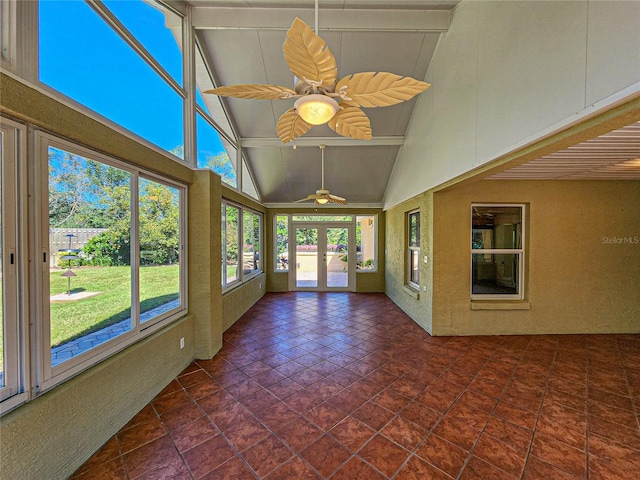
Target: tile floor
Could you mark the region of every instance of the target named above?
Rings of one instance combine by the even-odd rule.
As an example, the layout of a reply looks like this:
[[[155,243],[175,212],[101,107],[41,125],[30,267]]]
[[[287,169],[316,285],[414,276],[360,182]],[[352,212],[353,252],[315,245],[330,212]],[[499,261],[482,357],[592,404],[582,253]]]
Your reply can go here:
[[[268,294],[224,334],[224,348],[211,360],[197,361],[190,365],[75,473],[75,478],[158,479],[349,479],[496,479],[638,479],[640,470],[640,335],[505,336],[501,337],[430,337],[383,294],[304,293]]]

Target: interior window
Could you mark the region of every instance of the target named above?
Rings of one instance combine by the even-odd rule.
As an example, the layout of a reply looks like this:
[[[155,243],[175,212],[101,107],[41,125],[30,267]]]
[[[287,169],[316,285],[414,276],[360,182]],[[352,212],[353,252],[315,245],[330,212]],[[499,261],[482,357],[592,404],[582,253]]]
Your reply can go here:
[[[407,283],[413,287],[419,289],[420,277],[420,211],[412,211],[407,216],[408,241],[407,254]]]
[[[497,299],[501,298],[510,299],[519,299],[524,297],[522,288],[523,274],[524,240],[523,233],[524,205],[496,205],[474,204],[472,208],[471,262],[472,274],[471,290],[472,298],[480,299],[487,298]]]

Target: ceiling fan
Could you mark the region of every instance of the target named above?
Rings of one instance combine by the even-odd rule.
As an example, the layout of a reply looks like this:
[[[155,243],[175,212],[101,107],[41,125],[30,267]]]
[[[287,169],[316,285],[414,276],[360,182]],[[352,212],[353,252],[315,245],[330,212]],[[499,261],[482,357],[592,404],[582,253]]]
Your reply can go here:
[[[408,100],[427,89],[430,85],[425,82],[387,72],[363,72],[350,75],[338,80],[336,60],[324,41],[317,34],[317,17],[316,22],[316,33],[297,17],[288,31],[283,47],[284,57],[295,78],[295,88],[263,84],[242,84],[220,87],[205,91],[207,93],[238,98],[271,100],[297,98],[293,107],[285,112],[276,123],[277,134],[283,143],[287,143],[306,133],[312,126],[327,123],[330,128],[340,135],[356,139],[369,140],[373,137],[369,119],[360,107],[382,107],[394,105]]]
[[[322,181],[321,188],[314,193],[316,194],[309,194],[306,198],[298,200],[294,203],[306,202],[307,201],[314,200],[315,205],[323,205],[329,203],[333,203],[343,205],[348,204],[345,198],[335,195],[331,194],[324,186],[324,155],[325,145],[318,145],[322,153]]]

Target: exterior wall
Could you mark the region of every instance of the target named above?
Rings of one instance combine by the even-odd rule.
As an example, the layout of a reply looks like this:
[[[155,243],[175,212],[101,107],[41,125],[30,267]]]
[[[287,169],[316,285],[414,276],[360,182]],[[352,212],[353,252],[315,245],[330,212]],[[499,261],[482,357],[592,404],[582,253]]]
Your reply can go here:
[[[453,12],[451,28],[441,37],[426,78],[432,86],[419,96],[407,135],[388,185],[385,197],[385,210],[474,169],[478,168],[551,134],[562,130],[640,93],[640,1],[463,1]]]
[[[385,213],[380,209],[364,208],[366,209],[349,208],[337,210],[330,208],[313,207],[292,209],[294,208],[270,209],[265,217],[268,223],[265,227],[265,231],[267,239],[267,248],[265,266],[265,272],[268,272],[267,279],[267,292],[289,292],[288,272],[275,272],[274,259],[274,219],[276,215],[286,214],[353,215],[377,215],[378,229],[377,248],[378,264],[376,272],[356,272],[356,282],[355,291],[362,293],[384,292],[385,286],[385,254],[384,250],[385,240]]]
[[[429,333],[433,333],[431,312],[433,299],[432,277],[433,273],[431,260],[433,251],[432,234],[433,204],[433,196],[430,192],[426,192],[406,202],[387,211],[386,216],[387,231],[385,248],[386,252],[386,293],[396,304]],[[420,209],[420,239],[421,257],[428,256],[428,263],[420,262],[420,291],[418,292],[407,286],[406,278],[407,258],[407,230],[406,219],[407,213],[416,209]]]
[[[189,262],[188,278],[189,310],[196,316],[195,327],[195,357],[203,359],[211,358],[222,346],[223,323],[222,318],[221,274],[220,267],[222,261],[221,244],[221,178],[209,170],[199,170],[195,172],[194,182],[188,190],[189,202],[188,222]]]
[[[222,331],[226,331],[231,326],[252,306],[265,294],[267,282],[265,274],[262,273],[225,292],[221,295],[222,317]],[[265,254],[268,256],[266,248],[269,225],[265,208],[257,202],[222,184],[222,196],[228,200],[245,206],[263,214],[263,242],[261,254],[263,259]],[[220,270],[219,266],[222,261],[221,257],[215,268],[218,274],[217,286],[221,285]],[[221,222],[215,234],[220,241]],[[264,259],[262,263],[263,272],[266,272],[267,265]],[[216,252],[221,252],[221,246],[219,243]],[[220,212],[220,204],[218,204],[217,211]]]
[[[225,331],[231,326],[252,306],[266,293],[266,275],[264,273],[252,278],[241,285],[227,292],[222,295],[222,305],[223,331]]]
[[[211,358],[222,345],[222,300],[220,286],[221,247],[220,242],[220,210],[221,192],[220,177],[207,171],[194,171],[156,151],[66,106],[13,78],[2,74],[0,81],[0,112],[14,118],[135,165],[188,184],[188,217],[189,267],[188,290],[189,314],[183,318],[69,380],[0,418],[0,437],[2,441],[0,468],[3,478],[35,479],[68,477],[109,438],[114,434],[195,358]],[[185,337],[185,349],[178,348],[180,337]]]
[[[433,335],[609,333],[640,333],[640,325],[640,185],[639,181],[483,181],[434,193],[433,262]],[[521,302],[470,301],[470,244],[471,206],[473,202],[492,203],[526,203],[528,207],[525,237],[526,241],[525,300]],[[419,323],[426,313],[420,311],[415,318]]]

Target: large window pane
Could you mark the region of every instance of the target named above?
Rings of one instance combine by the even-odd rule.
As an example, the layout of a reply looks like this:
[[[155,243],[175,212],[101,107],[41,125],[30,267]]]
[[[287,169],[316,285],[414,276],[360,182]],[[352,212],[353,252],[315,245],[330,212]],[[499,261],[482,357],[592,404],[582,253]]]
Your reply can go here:
[[[255,247],[254,228],[254,215],[252,212],[244,211],[243,216],[243,274],[249,274],[257,269],[256,259],[257,251]]]
[[[472,249],[517,249],[522,248],[522,208],[518,206],[516,207],[494,206],[474,206],[472,217]]]
[[[184,143],[183,126],[183,101],[181,96],[172,88],[118,35],[84,2],[52,1],[39,2],[40,14],[39,69],[41,81],[118,124],[160,147],[181,157]]]
[[[238,265],[239,253],[239,208],[230,205],[226,205],[224,223],[225,221],[225,259],[224,257],[226,282],[227,285],[239,279]]]
[[[161,11],[159,5],[141,1],[102,0],[109,9],[150,53],[154,58],[178,83],[182,84],[182,53],[172,31],[164,26],[170,22],[165,21],[165,16],[172,17],[170,23],[177,26],[180,22],[179,17],[169,10]],[[180,35],[179,31],[175,34]]]
[[[262,220],[262,215],[258,214],[253,214],[253,236],[255,267],[256,271],[262,270],[261,247]]]
[[[232,160],[227,151],[231,151],[235,154],[235,150],[232,150],[230,146],[225,147],[222,139],[215,128],[199,114],[197,114],[196,122],[197,140],[197,167],[210,169],[222,177],[223,182],[235,188],[237,187],[237,177],[235,165],[235,155]]]
[[[55,366],[124,333],[132,328],[131,305],[130,225],[131,221],[131,173],[49,146],[49,171],[50,279],[50,323],[51,363]]]
[[[420,231],[419,212],[415,212],[410,214],[409,215],[409,247],[420,247]]]
[[[140,266],[140,321],[143,323],[159,316],[179,306],[180,284],[180,195],[178,189],[142,177],[139,182],[139,244]]]
[[[420,281],[420,266],[419,262],[420,252],[419,250],[410,250],[410,276],[409,280],[411,284],[419,285]]]
[[[275,271],[285,272],[288,271],[289,248],[288,247],[288,215],[276,215],[275,220],[275,246],[276,250],[275,263]]]
[[[356,270],[365,271],[376,271],[376,215],[358,216],[356,218]]]
[[[518,294],[519,290],[519,280],[520,254],[472,254],[472,294]]]

